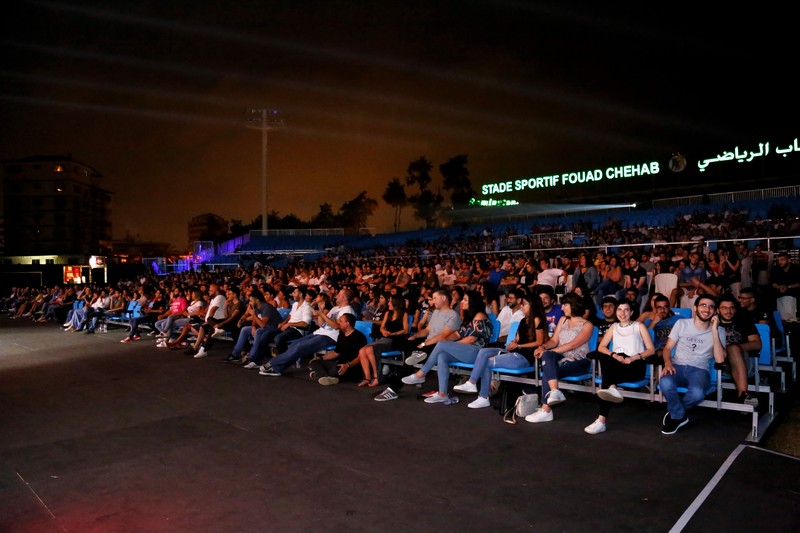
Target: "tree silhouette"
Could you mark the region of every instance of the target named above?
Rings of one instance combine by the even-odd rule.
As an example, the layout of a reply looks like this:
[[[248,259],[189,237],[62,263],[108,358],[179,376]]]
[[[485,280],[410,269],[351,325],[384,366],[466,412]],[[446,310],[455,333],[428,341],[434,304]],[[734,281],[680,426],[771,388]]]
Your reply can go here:
[[[338,217],[345,228],[354,228],[357,230],[366,227],[367,220],[374,212],[378,205],[377,201],[367,196],[367,192],[364,190],[359,195],[343,204],[340,209]]]
[[[383,193],[382,198],[387,204],[395,208],[394,225],[394,232],[399,231],[402,208],[409,204],[409,200],[407,196],[405,188],[398,177],[394,177],[387,185],[385,192]]]
[[[439,166],[439,170],[443,177],[443,189],[451,192],[450,199],[451,203],[454,208],[464,207],[468,205],[470,200],[475,194],[472,188],[467,167],[468,155],[458,155],[451,158],[447,161]]]

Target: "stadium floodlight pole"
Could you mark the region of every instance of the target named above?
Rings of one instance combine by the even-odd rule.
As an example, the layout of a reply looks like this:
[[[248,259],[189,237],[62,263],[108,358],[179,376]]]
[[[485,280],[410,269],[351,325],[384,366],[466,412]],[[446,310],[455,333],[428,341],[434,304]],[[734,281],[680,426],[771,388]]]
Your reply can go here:
[[[268,131],[282,128],[284,123],[279,110],[271,109],[250,109],[247,122],[249,126],[261,130],[262,136],[261,180],[262,184],[262,235],[266,237],[268,229],[268,193],[267,170]]]

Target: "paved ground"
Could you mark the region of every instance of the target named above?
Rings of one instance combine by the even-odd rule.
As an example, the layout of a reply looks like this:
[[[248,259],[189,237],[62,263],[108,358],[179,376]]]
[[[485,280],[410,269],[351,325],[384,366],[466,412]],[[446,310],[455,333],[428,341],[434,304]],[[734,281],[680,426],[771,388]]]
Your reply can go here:
[[[0,532],[212,531],[667,531],[678,523],[690,530],[800,531],[800,461],[766,451],[767,446],[797,454],[797,415],[783,416],[760,447],[743,446],[749,419],[738,414],[697,409],[688,426],[672,437],[659,434],[664,406],[628,400],[613,414],[608,433],[590,437],[581,431],[595,416],[594,399],[584,394],[570,394],[551,424],[507,426],[494,409],[469,410],[464,402],[450,406],[422,404],[409,389],[400,400],[381,404],[352,384],[322,388],[298,371],[288,377],[270,378],[221,362],[222,348],[197,361],[178,352],[156,349],[151,341],[120,345],[121,331],[92,336],[64,333],[55,327],[0,319]]]

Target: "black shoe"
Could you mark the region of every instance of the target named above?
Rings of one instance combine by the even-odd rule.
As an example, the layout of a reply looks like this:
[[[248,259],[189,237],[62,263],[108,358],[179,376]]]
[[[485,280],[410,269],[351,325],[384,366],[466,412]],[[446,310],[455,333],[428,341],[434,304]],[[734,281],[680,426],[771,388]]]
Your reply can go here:
[[[688,416],[686,415],[682,418],[678,420],[675,420],[670,417],[669,413],[666,413],[662,422],[662,434],[669,435],[676,433],[678,429],[682,427],[688,423]]]
[[[759,404],[758,397],[752,397],[746,392],[741,392],[738,397],[738,402],[747,405],[751,405],[755,409]]]
[[[195,350],[192,348],[191,348],[187,350],[186,349],[184,353],[188,356],[193,356],[197,354],[197,350]]]
[[[92,329],[88,329],[83,333],[88,334],[93,334],[96,332]]]
[[[240,358],[237,356],[233,355],[229,355],[223,360],[226,362],[232,363],[234,362],[238,362]]]

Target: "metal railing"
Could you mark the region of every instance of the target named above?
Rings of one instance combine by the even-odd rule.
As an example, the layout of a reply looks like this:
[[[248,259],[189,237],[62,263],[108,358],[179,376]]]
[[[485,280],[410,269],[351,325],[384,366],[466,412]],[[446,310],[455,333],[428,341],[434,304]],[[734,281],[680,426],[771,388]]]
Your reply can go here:
[[[699,205],[704,203],[704,198],[710,203],[731,203],[739,201],[743,201],[764,200],[782,198],[795,198],[800,196],[800,186],[787,186],[764,189],[760,189],[709,194],[707,195],[695,195],[667,198],[653,201],[653,208],[662,208],[692,205]]]

